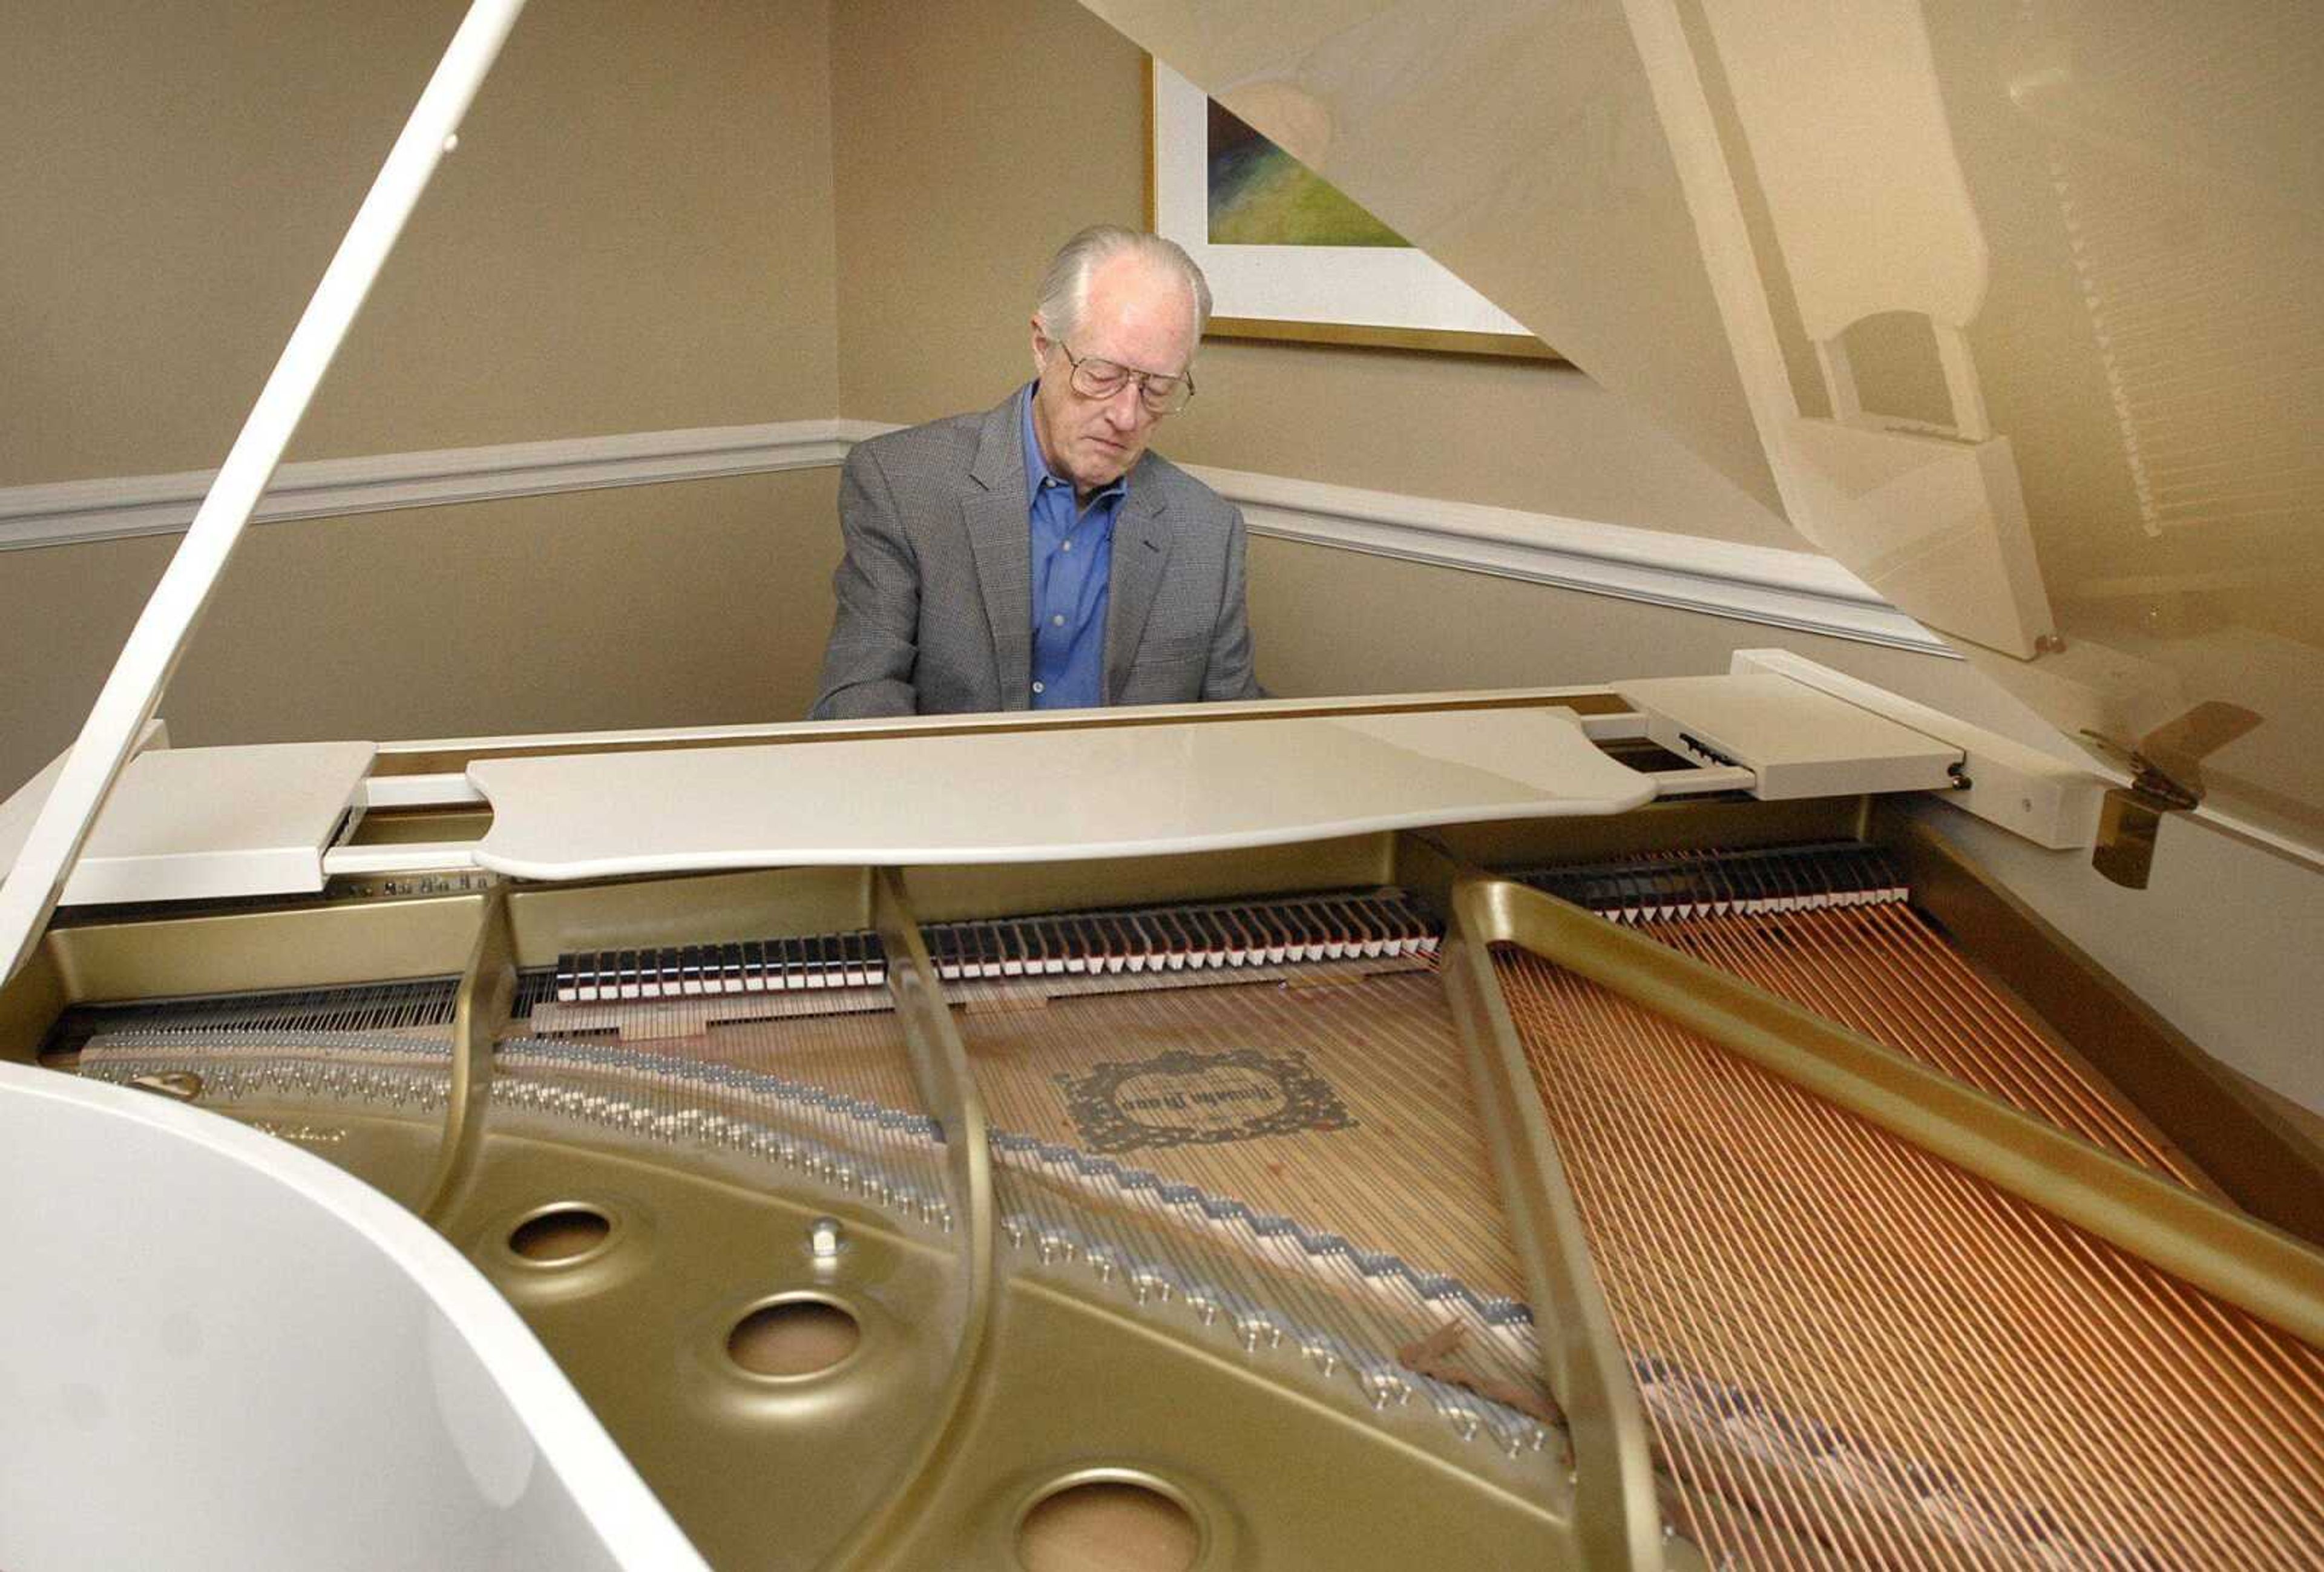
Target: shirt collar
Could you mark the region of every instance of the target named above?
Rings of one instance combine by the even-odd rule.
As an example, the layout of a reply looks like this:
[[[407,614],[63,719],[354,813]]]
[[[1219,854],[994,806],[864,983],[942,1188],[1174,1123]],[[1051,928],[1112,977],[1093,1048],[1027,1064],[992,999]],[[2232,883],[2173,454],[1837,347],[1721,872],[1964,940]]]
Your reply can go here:
[[[1020,427],[1028,487],[1028,506],[1049,485],[1062,485],[1072,491],[1071,483],[1049,469],[1038,439],[1033,414],[1033,401],[1038,380],[1027,384],[1020,395]],[[1093,495],[1091,505],[1111,498],[1126,496],[1128,479],[1127,474]]]

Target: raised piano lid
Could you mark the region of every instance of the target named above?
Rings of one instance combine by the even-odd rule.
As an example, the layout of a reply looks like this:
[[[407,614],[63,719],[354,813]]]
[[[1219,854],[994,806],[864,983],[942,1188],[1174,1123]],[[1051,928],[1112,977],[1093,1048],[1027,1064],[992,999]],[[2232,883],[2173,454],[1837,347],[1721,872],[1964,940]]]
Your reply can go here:
[[[1290,150],[1745,487],[2112,768],[2132,750],[2203,799],[2203,815],[2316,862],[2324,836],[2324,443],[2314,435],[2324,381],[2324,39],[2308,8],[2257,0],[2208,5],[1850,0],[1084,0],[1093,11]]]
[[[1030,732],[485,760],[470,764],[467,778],[493,803],[493,823],[473,854],[478,866],[526,878],[568,879],[641,872],[811,864],[1037,861],[1238,848],[1368,831],[1504,818],[1622,813],[1654,799],[1655,781],[1600,753],[1568,709],[1528,708],[1273,718]]]

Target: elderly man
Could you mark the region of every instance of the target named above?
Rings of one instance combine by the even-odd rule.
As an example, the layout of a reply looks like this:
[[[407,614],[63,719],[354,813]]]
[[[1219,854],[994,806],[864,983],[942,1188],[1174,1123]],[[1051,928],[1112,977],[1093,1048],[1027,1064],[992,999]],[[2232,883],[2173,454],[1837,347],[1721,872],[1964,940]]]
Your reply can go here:
[[[1176,245],[1131,229],[1098,226],[1074,236],[1050,264],[1030,325],[1035,380],[992,409],[886,435],[856,446],[843,469],[839,506],[845,556],[834,578],[837,607],[813,715],[818,718],[1194,701],[1258,697],[1245,608],[1245,528],[1238,510],[1147,448],[1159,422],[1193,397],[1191,361],[1210,309],[1202,273]]]

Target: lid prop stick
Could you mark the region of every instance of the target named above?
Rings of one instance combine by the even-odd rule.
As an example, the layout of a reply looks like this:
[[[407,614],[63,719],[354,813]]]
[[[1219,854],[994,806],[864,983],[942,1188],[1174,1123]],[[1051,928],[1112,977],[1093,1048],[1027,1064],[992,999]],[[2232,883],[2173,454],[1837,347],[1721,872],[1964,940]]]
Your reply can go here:
[[[323,276],[178,550],[147,603],[0,891],[0,980],[14,976],[40,939],[95,820],[133,752],[248,521],[391,250],[442,158],[456,145],[456,129],[522,9],[523,0],[475,0],[420,98]]]

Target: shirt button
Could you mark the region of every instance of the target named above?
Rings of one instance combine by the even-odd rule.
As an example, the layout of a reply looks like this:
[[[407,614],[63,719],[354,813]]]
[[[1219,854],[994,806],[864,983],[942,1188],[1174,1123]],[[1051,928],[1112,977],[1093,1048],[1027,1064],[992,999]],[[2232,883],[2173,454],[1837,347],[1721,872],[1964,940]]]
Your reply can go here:
[[[1063,627],[1066,619],[1061,615],[1054,615],[1051,620],[1053,626]]]
[[[1037,694],[1045,693],[1045,684],[1038,680],[1032,683],[1032,691]]]
[[[1061,550],[1068,552],[1073,549],[1073,542],[1069,540],[1062,541]]]

